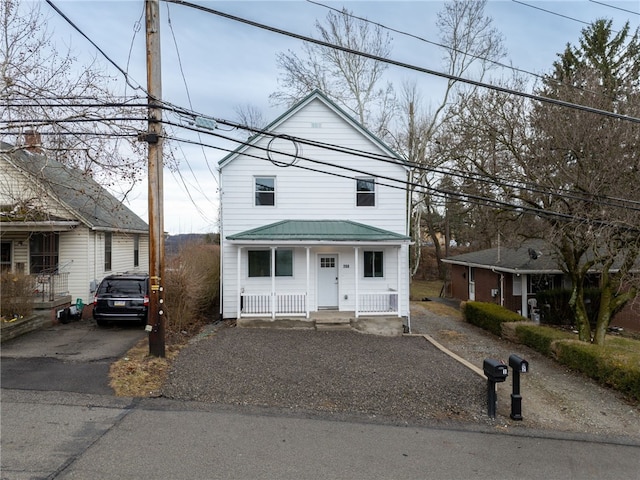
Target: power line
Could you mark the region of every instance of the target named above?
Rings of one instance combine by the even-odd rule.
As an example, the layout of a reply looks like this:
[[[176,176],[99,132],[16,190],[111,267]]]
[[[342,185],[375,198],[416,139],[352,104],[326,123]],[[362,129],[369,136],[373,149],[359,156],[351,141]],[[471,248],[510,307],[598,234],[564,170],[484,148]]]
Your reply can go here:
[[[268,31],[329,48],[360,56],[399,67],[467,84],[529,99],[558,106],[566,107],[636,123],[640,123],[640,118],[629,116],[565,101],[519,91],[466,78],[417,66],[403,62],[375,55],[345,47],[291,32],[243,18],[182,0],[162,0],[192,8]]]
[[[89,41],[94,48],[108,61],[124,76],[126,83],[130,85],[134,90],[138,89],[144,91],[146,90],[139,85],[133,85],[130,80],[129,74],[125,71],[114,61],[87,35],[68,17],[54,4],[52,0],[45,0],[65,21],[79,33],[88,41]]]
[[[640,231],[637,227],[633,227],[605,220],[590,219],[566,213],[550,211],[543,208],[510,203],[505,201],[473,194],[440,188],[431,187],[407,181],[381,175],[375,175],[377,184],[391,188],[395,188],[405,190],[407,186],[412,186],[434,196],[442,198],[457,198],[466,203],[495,208],[503,208],[508,210],[530,214],[546,218],[554,218],[565,221],[578,221],[596,225],[621,229],[628,231]],[[371,176],[370,172],[340,165],[300,156],[299,159],[307,161],[311,163],[338,168],[352,173]],[[291,167],[353,180],[357,178],[351,176],[305,166],[296,163],[289,166]],[[246,142],[218,134],[213,135],[267,152],[269,148],[250,144]],[[248,157],[273,163],[271,159],[244,152],[242,155]],[[205,146],[232,153],[237,151],[206,144]],[[170,138],[173,140],[196,144],[200,143],[189,139]],[[388,184],[377,182],[378,177],[400,185]],[[285,156],[290,154],[283,152],[278,152]]]
[[[605,6],[609,8],[616,9],[624,12],[629,13],[636,15],[640,15],[640,12],[630,10],[620,7],[594,0],[589,0],[589,2]]]

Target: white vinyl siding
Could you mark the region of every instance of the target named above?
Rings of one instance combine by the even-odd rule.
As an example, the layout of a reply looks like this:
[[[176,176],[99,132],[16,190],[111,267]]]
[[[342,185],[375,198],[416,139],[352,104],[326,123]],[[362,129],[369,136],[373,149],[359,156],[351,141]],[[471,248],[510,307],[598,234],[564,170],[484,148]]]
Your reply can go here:
[[[406,203],[406,169],[390,157],[385,161],[323,148],[310,144],[299,145],[300,157],[289,162],[290,166],[270,162],[264,152],[272,137],[265,137],[258,140],[257,148],[249,147],[245,152],[229,159],[220,167],[221,205],[221,226],[223,301],[223,317],[230,318],[236,316],[238,280],[237,247],[225,240],[228,236],[283,220],[349,220],[407,236]],[[318,142],[334,144],[375,155],[389,155],[387,152],[317,98],[274,127],[274,134],[281,133]],[[329,247],[327,253],[340,253],[338,269],[340,286],[340,309],[355,309],[354,275],[355,269],[354,247]],[[360,293],[397,288],[396,276],[398,272],[398,248],[384,248],[385,265],[384,278],[364,278],[362,272],[362,247],[360,253]],[[306,250],[295,248],[293,256],[293,277],[276,277],[277,288],[306,289]],[[340,167],[352,168],[370,174],[367,178],[384,180],[375,183],[375,208],[357,206],[357,178],[364,176]],[[275,177],[275,207],[255,207],[255,181],[256,177]],[[256,291],[271,291],[270,277],[248,278],[247,247],[243,247],[241,259],[241,285]],[[316,285],[316,255],[323,249],[314,247],[311,255],[309,305],[315,305]],[[408,266],[401,266],[402,289],[408,289]],[[402,259],[408,263],[408,248],[404,244],[401,251]],[[408,314],[408,298],[403,304],[403,314]]]

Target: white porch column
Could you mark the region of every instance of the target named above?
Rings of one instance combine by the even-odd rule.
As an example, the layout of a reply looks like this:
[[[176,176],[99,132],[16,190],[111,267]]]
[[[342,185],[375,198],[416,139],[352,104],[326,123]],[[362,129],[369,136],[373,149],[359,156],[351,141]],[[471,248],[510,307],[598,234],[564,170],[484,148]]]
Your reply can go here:
[[[310,297],[309,293],[310,291],[310,247],[306,247],[306,289],[305,298],[306,318],[308,319],[310,316],[310,309],[309,305]]]
[[[521,277],[521,315],[526,318],[528,317],[528,301],[527,303],[528,297],[527,293],[528,291],[528,274],[522,274]]]
[[[355,298],[355,317],[358,318],[359,316],[359,247],[354,247],[355,259]]]
[[[275,319],[276,307],[276,301],[275,280],[275,267],[276,263],[275,259],[276,251],[276,247],[271,247],[271,313],[272,319]]]
[[[401,273],[402,268],[402,264],[401,257],[402,259],[401,250],[401,246],[398,246],[397,249],[397,316],[400,317],[401,313],[400,301],[403,296],[401,296],[401,290],[402,286],[401,281],[402,276]]]
[[[241,255],[242,247],[238,246],[237,249],[237,275],[236,279],[237,287],[236,285],[237,308],[237,318],[239,319],[241,316],[241,296],[242,292],[241,287]]]

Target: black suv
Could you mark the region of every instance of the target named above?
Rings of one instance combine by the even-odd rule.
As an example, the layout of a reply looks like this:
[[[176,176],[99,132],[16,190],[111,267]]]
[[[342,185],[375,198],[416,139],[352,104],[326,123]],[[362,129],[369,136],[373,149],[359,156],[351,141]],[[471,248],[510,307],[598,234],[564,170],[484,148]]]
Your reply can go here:
[[[104,326],[109,321],[135,321],[146,325],[149,300],[149,276],[145,274],[118,274],[108,276],[103,279],[97,289],[94,297],[93,316],[99,326]]]

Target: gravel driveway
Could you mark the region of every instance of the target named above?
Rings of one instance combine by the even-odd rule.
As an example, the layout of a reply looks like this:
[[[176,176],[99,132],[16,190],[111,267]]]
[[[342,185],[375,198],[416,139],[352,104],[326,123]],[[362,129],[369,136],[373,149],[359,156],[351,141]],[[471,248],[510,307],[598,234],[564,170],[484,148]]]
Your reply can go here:
[[[486,387],[483,379],[438,350],[421,337],[382,337],[345,331],[318,332],[314,331],[222,328],[213,336],[194,343],[181,352],[163,389],[163,395],[170,398],[227,404],[264,406],[338,414],[342,413],[387,418],[395,422],[419,422],[430,419],[478,420],[485,409]]]
[[[522,422],[509,419],[510,409],[511,379],[498,386],[498,414],[494,421],[487,417],[486,380],[435,347],[421,336],[381,337],[351,332],[326,332],[218,327],[196,338],[176,359],[162,393],[167,398],[225,404],[273,407],[287,410],[336,417],[358,417],[401,424],[418,424],[459,421],[510,429],[528,428],[625,437],[640,443],[640,408],[625,401],[620,395],[570,371],[524,346],[511,344],[462,321],[454,309],[448,314],[435,314],[420,302],[412,305],[412,333],[429,335],[445,347],[479,368],[484,358],[492,357],[506,361],[510,353],[516,353],[529,361],[530,372],[521,376]]]

